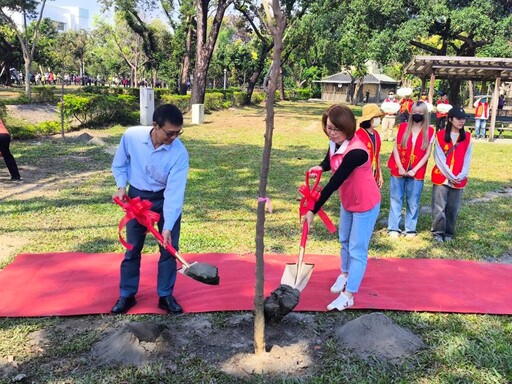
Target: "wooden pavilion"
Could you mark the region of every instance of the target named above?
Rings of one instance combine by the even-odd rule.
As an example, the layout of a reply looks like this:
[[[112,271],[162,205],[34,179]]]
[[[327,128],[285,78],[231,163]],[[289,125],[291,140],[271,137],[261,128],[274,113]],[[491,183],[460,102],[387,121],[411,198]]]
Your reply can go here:
[[[436,78],[445,79],[452,79],[482,81],[488,81],[495,80],[495,85],[491,105],[492,105],[490,126],[489,141],[493,141],[496,121],[499,90],[501,82],[512,81],[512,59],[508,58],[463,57],[461,56],[415,56],[405,68],[405,72],[411,74],[418,76],[424,80],[430,77],[429,100],[432,103],[434,91],[434,82]]]

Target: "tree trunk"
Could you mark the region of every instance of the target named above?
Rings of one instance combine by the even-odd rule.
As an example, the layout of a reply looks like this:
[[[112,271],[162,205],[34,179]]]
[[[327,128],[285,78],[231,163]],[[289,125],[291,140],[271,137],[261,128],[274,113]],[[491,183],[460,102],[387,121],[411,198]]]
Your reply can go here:
[[[280,95],[280,99],[281,101],[285,101],[286,99],[285,95],[284,78],[283,71],[281,67],[279,70],[279,77]]]
[[[248,83],[247,92],[245,96],[244,105],[250,105],[254,88],[264,68],[266,59],[270,51],[273,47],[273,43],[269,44],[262,43],[258,56],[258,61],[255,70],[252,75]]]
[[[193,29],[191,24],[189,24],[186,37],[186,51],[185,55],[183,59],[181,75],[180,77],[179,92],[180,95],[186,95],[188,90],[188,85],[189,75],[191,63],[191,57],[192,37]]]
[[[269,172],[273,130],[274,126],[274,111],[275,93],[277,88],[283,48],[283,38],[285,26],[285,18],[281,11],[279,0],[272,0],[272,8],[275,19],[274,23],[270,28],[274,42],[273,62],[269,78],[266,102],[266,120],[265,141],[262,160],[258,193],[260,198],[265,198]],[[257,212],[256,237],[256,282],[254,304],[254,340],[255,354],[262,354],[265,350],[265,340],[264,293],[264,234],[265,212],[265,201],[259,201]],[[269,24],[273,22],[269,19]]]
[[[356,84],[355,85],[352,102],[353,105],[357,105],[357,104],[359,100],[359,92],[361,88],[364,78],[365,77],[359,77]]]
[[[192,88],[191,104],[203,104],[206,91],[206,84],[207,74],[213,52],[226,8],[232,3],[232,0],[218,0],[217,5],[217,9],[210,27],[209,34],[207,33],[208,23],[208,5],[211,0],[195,0],[197,27],[197,35],[196,56],[194,80]]]
[[[31,102],[31,92],[30,75],[31,57],[24,57],[25,65],[24,64],[25,74],[25,92],[27,97]]]

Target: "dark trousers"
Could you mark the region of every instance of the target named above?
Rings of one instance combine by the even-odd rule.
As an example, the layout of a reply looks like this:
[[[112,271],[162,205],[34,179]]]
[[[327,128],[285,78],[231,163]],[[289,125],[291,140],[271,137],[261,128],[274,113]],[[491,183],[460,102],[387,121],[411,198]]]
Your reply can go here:
[[[455,226],[462,198],[463,189],[458,189],[452,188],[446,185],[433,185],[432,196],[432,235],[445,237],[453,238],[455,234]]]
[[[0,136],[0,152],[3,157],[12,179],[20,179],[20,175],[15,159],[10,151],[10,147],[11,137],[9,134],[2,133]]]
[[[133,249],[126,251],[124,259],[121,264],[120,271],[120,297],[133,297],[138,291],[140,276],[141,253],[143,248],[146,236],[147,228],[138,223],[135,218],[127,223],[126,227],[128,244],[133,245]],[[176,265],[176,260],[164,247],[159,246],[160,252],[160,256],[158,264],[157,285],[157,293],[159,297],[163,297],[172,295],[176,279],[177,266]],[[153,204],[151,210],[160,214],[160,219],[158,223],[158,229],[161,234],[163,227],[163,204],[164,202],[163,191],[158,192],[142,191],[130,186],[128,196],[132,198],[139,196],[142,200],[150,200]],[[180,216],[171,231],[172,245],[177,251],[179,248],[179,243],[181,216]]]
[[[447,117],[443,117],[439,118],[436,118],[436,132],[445,128],[446,118]]]
[[[399,119],[400,123],[407,122],[409,118],[409,114],[408,112],[404,112],[399,115]]]

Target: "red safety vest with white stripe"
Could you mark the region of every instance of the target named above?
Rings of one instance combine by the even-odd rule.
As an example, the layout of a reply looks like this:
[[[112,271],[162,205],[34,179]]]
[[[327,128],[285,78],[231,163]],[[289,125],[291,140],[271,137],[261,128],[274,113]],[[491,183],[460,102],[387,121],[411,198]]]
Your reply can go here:
[[[451,140],[447,144],[444,140],[445,130],[443,129],[436,134],[436,140],[445,154],[450,152],[446,158],[446,163],[455,176],[459,174],[463,168],[465,155],[470,145],[471,135],[467,132],[464,140],[460,142],[456,142],[456,146],[454,150],[451,149],[454,145]],[[431,178],[434,185],[442,185],[447,179],[437,166],[432,169]],[[453,188],[460,189],[465,187],[467,183],[467,177],[462,182],[452,185]]]
[[[427,148],[422,150],[423,134],[422,130],[419,133],[414,144],[412,140],[412,134],[409,136],[406,149],[401,146],[402,139],[407,129],[408,122],[404,122],[399,125],[396,141],[397,148],[402,166],[406,171],[415,167],[418,163],[426,154]],[[396,177],[402,177],[399,173],[397,165],[392,151],[388,163],[388,167],[390,170],[392,175]],[[418,180],[424,180],[428,161],[415,173],[414,179]],[[428,128],[428,142],[430,143],[435,130],[430,125]]]

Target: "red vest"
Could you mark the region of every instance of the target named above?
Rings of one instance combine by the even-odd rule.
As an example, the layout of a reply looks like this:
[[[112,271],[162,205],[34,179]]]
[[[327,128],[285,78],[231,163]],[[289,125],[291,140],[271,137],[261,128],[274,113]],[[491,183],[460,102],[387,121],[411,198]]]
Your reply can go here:
[[[454,146],[452,142],[447,143],[444,141],[445,129],[443,129],[436,133],[436,140],[445,154],[449,151],[451,151],[446,158],[446,163],[449,167],[454,175],[458,175],[462,170],[464,163],[464,158],[470,143],[471,137],[467,131],[465,141],[457,142],[457,147],[453,150],[450,149]],[[433,184],[442,185],[446,180],[446,178],[436,165],[432,170],[431,177]],[[464,188],[467,183],[467,178],[460,183],[453,185],[453,188],[459,189]]]
[[[447,113],[443,113],[436,111],[436,117],[438,118],[447,117]],[[445,100],[439,99],[436,104],[436,105],[443,104],[449,104],[449,103],[448,99]]]
[[[360,166],[356,167],[339,188],[339,193],[343,207],[350,212],[365,212],[375,207],[381,200],[380,192],[372,173],[370,160]],[[354,135],[344,153],[340,154],[333,153],[333,148],[331,145],[330,154],[330,162],[332,174],[336,171],[342,162],[345,155],[350,151],[354,149],[363,149],[367,151],[366,147],[363,142],[359,139],[357,135]]]
[[[374,177],[377,182],[378,182],[380,175],[380,159],[381,139],[379,133],[374,129],[375,142],[375,146],[374,146],[369,134],[365,129],[359,128],[356,133],[366,147],[370,157],[370,161]]]
[[[408,112],[410,114],[412,110],[412,105],[413,107],[414,102],[411,98],[407,99],[403,98],[400,102],[400,113]]]
[[[475,118],[488,119],[489,115],[489,106],[487,102],[483,103],[480,101],[477,105],[475,112]]]
[[[407,128],[408,122],[399,124],[396,142],[401,164],[406,171],[414,168],[425,155],[428,148],[424,150],[422,149],[423,135],[422,131],[419,132],[414,145],[412,141],[412,133],[409,137],[407,144],[407,148],[403,148],[401,144],[402,140]],[[394,156],[392,152],[388,162],[388,167],[390,170],[392,175],[396,177],[402,177],[399,173],[397,164],[396,164]],[[417,180],[423,180],[425,176],[428,160],[416,173],[414,177]],[[434,133],[434,128],[429,125],[428,132],[429,143],[430,142]]]

